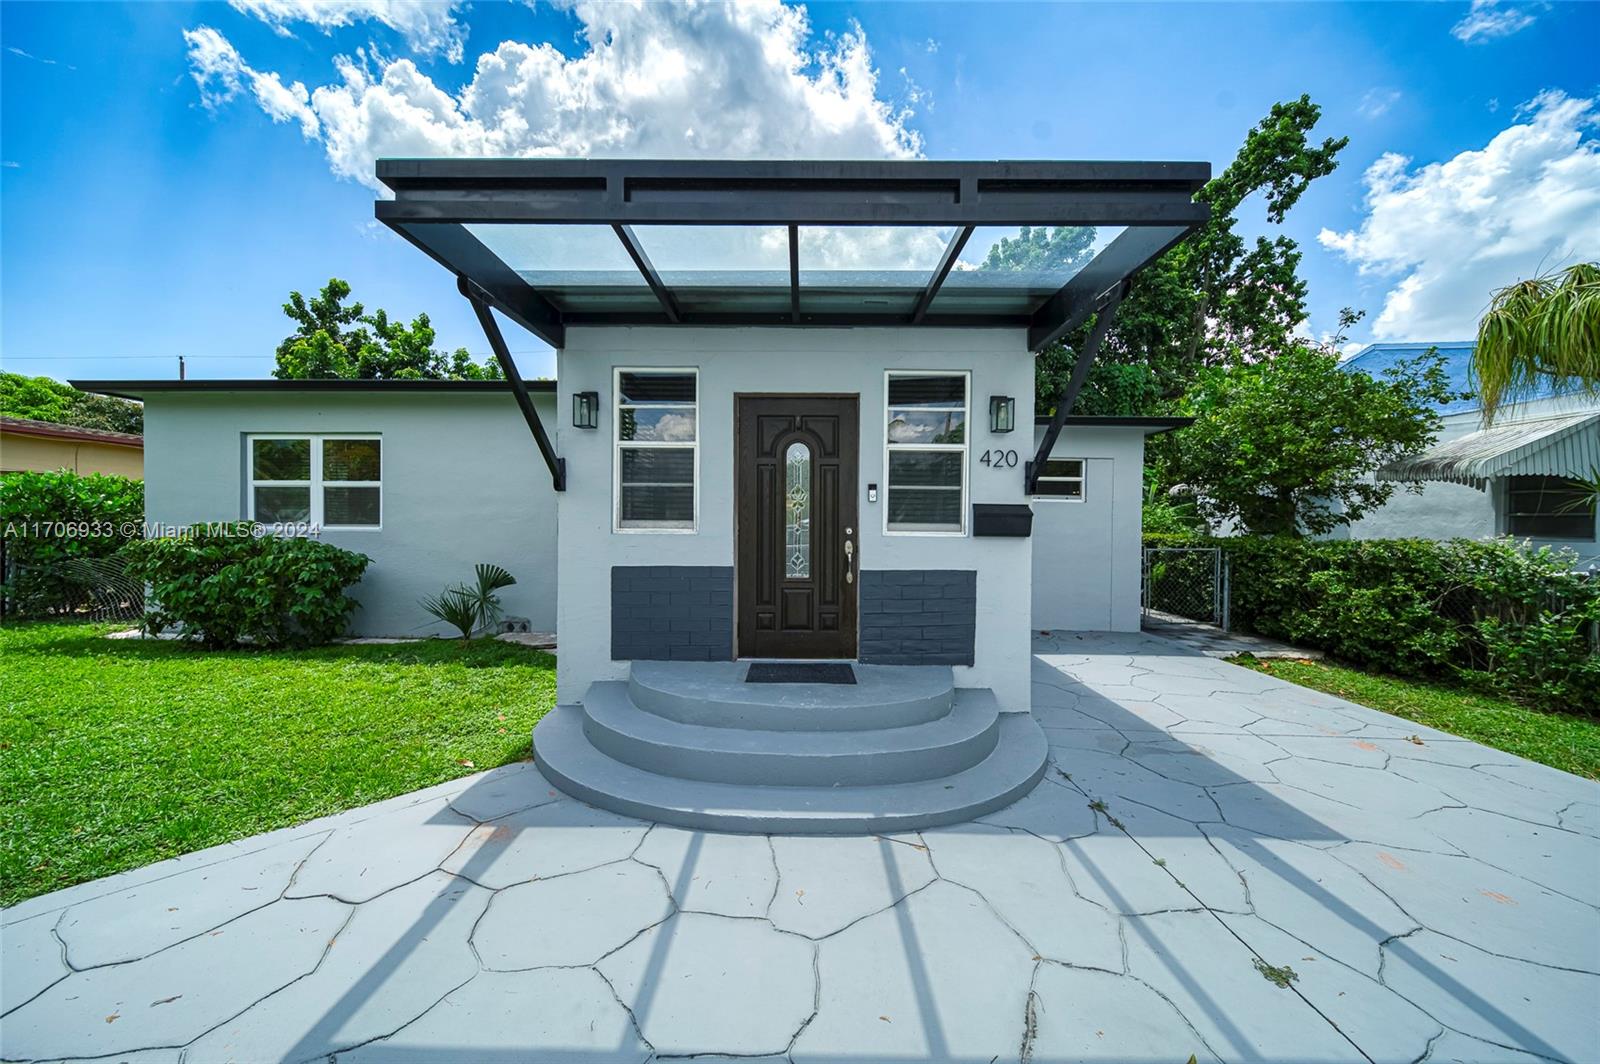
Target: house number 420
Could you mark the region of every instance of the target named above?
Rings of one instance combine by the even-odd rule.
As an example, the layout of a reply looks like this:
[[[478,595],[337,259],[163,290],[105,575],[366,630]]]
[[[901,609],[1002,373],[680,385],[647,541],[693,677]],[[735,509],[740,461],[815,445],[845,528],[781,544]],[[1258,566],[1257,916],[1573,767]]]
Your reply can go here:
[[[985,451],[980,458],[980,463],[995,469],[1015,467],[1018,463],[1018,453],[1014,450],[1005,450],[995,449]]]

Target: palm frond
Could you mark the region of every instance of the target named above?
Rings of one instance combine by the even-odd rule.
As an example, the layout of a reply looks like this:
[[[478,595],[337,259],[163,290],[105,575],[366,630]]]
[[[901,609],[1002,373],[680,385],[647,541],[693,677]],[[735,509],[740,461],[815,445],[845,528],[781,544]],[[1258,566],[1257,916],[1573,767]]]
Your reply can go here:
[[[488,593],[517,584],[515,579],[506,569],[491,563],[479,563],[476,567],[476,573],[478,585],[480,592]]]
[[[1559,393],[1578,392],[1600,396],[1600,263],[1577,263],[1561,273],[1521,281],[1496,291],[1480,323],[1471,369],[1471,380],[1481,399],[1485,423],[1491,423],[1502,407],[1536,396],[1543,386],[1552,386]]]
[[[419,603],[426,612],[460,631],[463,641],[470,640],[478,626],[479,610],[476,598],[470,590],[459,585],[445,590],[438,595],[422,598]]]

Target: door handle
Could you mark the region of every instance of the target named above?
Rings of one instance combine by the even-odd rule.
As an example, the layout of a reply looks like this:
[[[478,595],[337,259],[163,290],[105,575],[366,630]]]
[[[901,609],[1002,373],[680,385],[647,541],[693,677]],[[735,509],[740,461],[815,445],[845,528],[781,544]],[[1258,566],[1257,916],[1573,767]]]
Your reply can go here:
[[[847,538],[844,543],[844,549],[846,560],[846,566],[845,579],[848,584],[853,583],[853,542]]]

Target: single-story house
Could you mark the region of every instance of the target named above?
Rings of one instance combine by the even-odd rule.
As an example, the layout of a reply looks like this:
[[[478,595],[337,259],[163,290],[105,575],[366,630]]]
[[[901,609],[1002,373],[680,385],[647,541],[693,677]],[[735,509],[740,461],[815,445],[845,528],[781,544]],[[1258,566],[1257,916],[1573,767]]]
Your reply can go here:
[[[450,271],[507,375],[506,382],[79,381],[78,387],[145,401],[148,518],[175,525],[230,517],[305,524],[375,560],[359,588],[358,632],[429,631],[417,601],[489,560],[517,576],[507,607],[558,635],[557,706],[534,731],[535,759],[556,786],[604,808],[689,826],[748,831],[873,832],[964,820],[1013,801],[1040,779],[1047,746],[1029,712],[1031,627],[1137,628],[1143,438],[1181,421],[1071,417],[1075,396],[1133,275],[1208,217],[1192,196],[1210,176],[1208,163],[722,162],[464,159],[379,161],[378,219]],[[1096,254],[1088,262],[1023,270],[978,269],[962,253],[1022,224],[1097,226]],[[1036,352],[1092,320],[1073,381],[1043,404],[1057,413],[1030,433]],[[556,352],[556,381],[524,381],[509,354],[496,313],[546,341]]]
[[[1600,522],[1591,496],[1572,480],[1600,478],[1600,403],[1584,396],[1558,395],[1549,390],[1499,412],[1492,426],[1484,427],[1481,406],[1476,397],[1454,399],[1438,407],[1443,422],[1437,441],[1425,451],[1380,471],[1382,479],[1421,484],[1421,493],[1400,490],[1384,505],[1336,534],[1357,539],[1418,537],[1430,539],[1512,537],[1575,552],[1580,567],[1600,561]],[[1466,341],[1430,343],[1373,343],[1344,363],[1345,370],[1378,375],[1400,360],[1414,358],[1434,348],[1444,357],[1453,392],[1471,393],[1469,369],[1474,343]]]
[[[45,472],[65,469],[82,474],[111,474],[140,479],[143,473],[143,438],[138,435],[98,429],[77,427],[30,419],[0,416],[0,472]]]

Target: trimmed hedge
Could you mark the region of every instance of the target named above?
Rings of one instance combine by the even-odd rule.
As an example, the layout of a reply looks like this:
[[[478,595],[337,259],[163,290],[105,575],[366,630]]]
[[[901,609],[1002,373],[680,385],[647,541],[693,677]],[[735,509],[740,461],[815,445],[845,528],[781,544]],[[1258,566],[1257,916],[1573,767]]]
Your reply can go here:
[[[1489,541],[1369,540],[1324,541],[1283,537],[1212,537],[1150,536],[1146,546],[1221,546],[1231,561],[1231,622],[1234,627],[1324,651],[1344,661],[1400,675],[1456,678],[1472,686],[1548,709],[1600,712],[1600,658],[1593,639],[1600,620],[1600,580],[1572,570],[1570,555],[1505,539]]]
[[[4,535],[7,566],[5,596],[9,607],[24,615],[41,615],[72,611],[94,597],[94,583],[119,566],[86,564],[113,558],[126,544],[143,537],[144,488],[141,481],[121,476],[98,474],[82,475],[66,470],[51,472],[12,472],[0,476],[0,528]]]
[[[145,629],[156,634],[173,625],[210,648],[300,646],[326,643],[342,634],[357,603],[344,594],[344,589],[358,581],[371,560],[366,556],[307,538],[256,536],[249,522],[192,527],[183,536],[142,541],[127,548],[129,573],[149,583],[152,606],[145,618]]]

